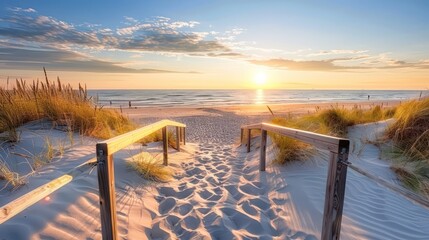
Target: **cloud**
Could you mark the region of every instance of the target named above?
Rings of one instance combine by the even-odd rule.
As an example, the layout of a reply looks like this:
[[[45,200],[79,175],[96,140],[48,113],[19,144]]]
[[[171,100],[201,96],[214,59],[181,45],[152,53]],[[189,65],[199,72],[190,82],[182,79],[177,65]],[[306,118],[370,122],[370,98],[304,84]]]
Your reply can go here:
[[[332,50],[324,50],[314,53],[310,53],[306,55],[309,56],[318,56],[335,55],[339,55],[348,54],[346,55],[355,54],[361,54],[366,53],[369,51],[367,50],[355,50],[339,49],[336,49]]]
[[[65,22],[57,20],[53,18],[44,16],[38,16],[34,17],[30,16],[15,15],[8,18],[0,18],[0,36],[33,42],[44,43],[69,44],[77,44],[91,46],[98,46],[101,42],[97,35],[93,32],[78,31],[74,26]]]
[[[334,71],[342,69],[344,70],[344,67],[334,65],[335,59],[329,60],[318,60],[302,61],[298,61],[286,59],[282,59],[278,59],[260,60],[250,60],[249,62],[257,65],[261,65],[270,67],[290,70],[307,71]]]
[[[163,52],[186,53],[193,53],[198,52],[202,53],[213,52],[225,52],[229,51],[229,49],[216,41],[201,40],[200,36],[193,34],[180,33],[158,32],[147,32],[146,34],[142,35],[129,39],[125,39],[122,41],[120,41],[118,48],[124,50],[135,50],[148,51]]]
[[[128,26],[115,29],[106,28],[97,24],[93,24],[75,25],[46,16],[22,14],[22,11],[16,11],[11,16],[0,18],[0,37],[42,44],[50,44],[57,47],[70,48],[77,45],[86,48],[90,48],[112,50],[128,50],[150,52],[183,53],[183,54],[194,53],[208,54],[222,56],[228,56],[231,50],[226,46],[215,39],[206,39],[210,34],[206,32],[190,31],[186,31],[183,29],[192,29],[200,22],[192,21],[171,21],[171,19],[163,17],[157,17],[153,20],[145,22],[140,22],[132,17],[125,17]],[[236,32],[242,30],[233,30]]]
[[[19,69],[24,69],[39,70],[44,66],[52,70],[71,71],[92,72],[115,73],[177,73],[176,71],[172,71],[159,69],[135,69],[119,66],[120,63],[116,63],[92,59],[80,54],[74,52],[52,48],[19,48],[1,43],[0,46],[0,68]]]
[[[277,58],[278,59],[258,60],[249,60],[249,62],[255,64],[274,68],[291,70],[300,71],[342,71],[351,70],[374,69],[400,69],[404,68],[425,69],[429,69],[429,63],[426,61],[417,62],[415,63],[395,60],[390,62],[390,64],[386,65],[377,66],[373,65],[366,65],[362,64],[358,65],[337,65],[336,62],[345,62],[365,59],[368,57],[347,57],[343,58],[338,58],[323,60],[312,60],[298,61],[294,60]],[[376,63],[381,63],[377,61]]]
[[[10,11],[17,12],[22,12],[33,13],[38,12],[35,9],[31,8],[25,8],[25,9],[17,7],[13,7],[15,8],[9,8]]]

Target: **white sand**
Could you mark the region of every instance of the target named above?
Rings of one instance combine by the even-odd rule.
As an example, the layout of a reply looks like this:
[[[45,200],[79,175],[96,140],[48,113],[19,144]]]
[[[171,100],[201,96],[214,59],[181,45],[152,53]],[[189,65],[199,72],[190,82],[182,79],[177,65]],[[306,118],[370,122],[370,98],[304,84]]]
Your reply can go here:
[[[327,167],[327,153],[321,152],[311,160],[280,166],[271,164],[274,154],[272,145],[268,150],[267,172],[259,172],[259,147],[258,138],[253,141],[252,152],[246,153],[245,147],[238,147],[239,128],[241,124],[259,122],[269,115],[240,116],[234,112],[217,109],[201,110],[201,114],[189,116],[183,113],[172,118],[187,124],[188,143],[180,153],[170,149],[170,166],[176,174],[173,180],[167,183],[149,183],[126,167],[125,161],[142,149],[138,146],[134,146],[115,154],[115,167],[119,237],[126,239],[314,239],[320,239]],[[346,188],[346,196],[343,215],[341,239],[429,239],[429,210],[349,169]],[[0,239],[101,239],[96,171],[87,170],[73,179],[71,183],[50,195],[50,199],[42,200],[0,226]],[[0,191],[0,206],[58,176],[94,156],[95,145],[78,145],[67,151],[61,159],[35,173],[28,179],[30,183],[14,192]],[[388,167],[388,163],[378,159],[379,152],[368,144],[362,144],[361,139],[373,138],[375,129],[383,124],[358,126],[350,131],[350,137],[360,151],[355,151],[350,161],[388,179],[395,179]],[[158,142],[143,149],[149,152],[160,153],[162,149]],[[143,122],[150,122],[163,117],[149,118],[136,114],[135,118]],[[54,134],[50,129],[37,134]]]

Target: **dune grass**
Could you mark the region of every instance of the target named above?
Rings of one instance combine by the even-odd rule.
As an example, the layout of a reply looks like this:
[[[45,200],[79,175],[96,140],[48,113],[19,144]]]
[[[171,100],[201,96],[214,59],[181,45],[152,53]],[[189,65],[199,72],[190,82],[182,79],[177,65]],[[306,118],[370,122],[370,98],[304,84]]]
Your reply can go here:
[[[162,141],[162,130],[159,130],[145,137],[141,140],[138,142],[144,145],[145,145],[148,143]],[[175,146],[176,148],[176,138],[173,132],[174,131],[168,131],[167,135],[168,139],[168,145],[174,148]]]
[[[18,142],[20,139],[20,132],[16,129],[27,122],[42,119],[46,119],[51,121],[54,127],[61,127],[67,130],[71,145],[73,145],[73,136],[74,132],[78,132],[83,135],[97,138],[106,139],[129,131],[135,129],[135,125],[129,120],[116,111],[111,109],[104,109],[93,106],[91,97],[89,97],[85,86],[79,85],[78,89],[74,89],[68,84],[62,84],[59,78],[55,81],[49,81],[45,70],[45,81],[34,81],[29,84],[25,81],[16,79],[14,87],[10,89],[0,88],[0,142]],[[60,146],[59,150],[54,150],[52,142],[47,138],[43,152],[31,155],[33,170],[50,162],[54,156],[64,151],[64,146]],[[17,173],[11,171],[4,160],[0,158],[0,179],[5,180],[14,187],[18,186],[22,184],[22,177]]]
[[[379,121],[390,118],[395,114],[395,108],[387,108],[381,105],[376,105],[368,109],[364,109],[356,104],[352,109],[342,108],[337,106],[333,106],[329,109],[322,110],[318,107],[316,107],[316,112],[313,114],[304,115],[295,117],[291,116],[287,117],[277,117],[272,119],[272,122],[279,125],[333,136],[342,137],[346,136],[348,127],[353,125]],[[276,161],[282,164],[296,160],[302,160],[308,157],[310,146],[307,145],[297,140],[273,134],[271,136],[274,142],[277,146],[279,150]]]
[[[15,189],[25,184],[25,181],[23,177],[22,177],[17,173],[11,170],[8,166],[4,160],[0,159],[0,180],[4,180],[14,188],[12,189]],[[5,187],[8,185],[6,184],[7,185],[3,187]]]
[[[56,82],[51,82],[46,78],[46,82],[34,81],[29,85],[24,81],[20,80],[16,80],[16,86],[11,90],[0,88],[0,132],[6,132],[7,136],[5,140],[15,142],[19,140],[19,134],[16,128],[29,121],[45,118],[50,119],[54,124],[67,124],[72,131],[78,131],[83,135],[105,139],[123,133],[127,132],[135,128],[134,124],[117,112],[110,109],[101,109],[93,106],[89,97],[88,97],[86,88],[79,85],[79,89],[75,90],[69,85],[63,85],[58,78]]]
[[[397,173],[399,178],[409,187],[429,197],[429,98],[409,101],[402,104],[398,107],[394,117],[396,121],[386,129],[386,137],[392,140],[393,144],[389,150],[389,155],[396,160],[396,164],[391,168]]]
[[[148,153],[142,153],[134,156],[131,160],[127,162],[128,166],[139,173],[144,179],[152,181],[161,182],[165,182],[169,181],[172,177],[173,173],[166,167],[159,163],[158,159],[154,156]]]

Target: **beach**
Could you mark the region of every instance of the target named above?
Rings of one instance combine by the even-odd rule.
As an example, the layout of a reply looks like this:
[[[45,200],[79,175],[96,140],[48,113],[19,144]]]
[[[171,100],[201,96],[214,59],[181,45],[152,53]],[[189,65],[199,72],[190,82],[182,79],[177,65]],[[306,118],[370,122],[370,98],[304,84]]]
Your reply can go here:
[[[167,1],[28,1],[1,0],[0,12],[0,240],[141,240],[254,240],[429,240],[429,1],[291,1]]]
[[[120,239],[320,239],[327,169],[329,156],[326,151],[319,151],[310,159],[304,162],[294,162],[282,166],[272,163],[277,151],[269,139],[267,151],[267,172],[259,172],[259,136],[252,138],[251,152],[247,153],[245,146],[240,144],[240,129],[242,125],[268,121],[273,117],[265,105],[190,108],[137,108],[123,109],[123,114],[141,125],[146,125],[162,119],[169,119],[186,124],[186,145],[181,146],[182,152],[169,149],[169,167],[174,173],[173,179],[166,183],[156,183],[145,180],[127,167],[126,162],[141,150],[159,156],[162,151],[161,143],[151,143],[146,146],[132,145],[114,155],[115,163],[118,233]],[[97,177],[96,170],[90,167],[79,171],[67,185],[0,225],[0,239],[101,239],[101,232]],[[341,233],[341,239],[426,239],[429,234],[429,209],[349,168],[345,197]],[[12,192],[0,191],[0,206],[55,178],[71,171],[80,164],[94,157],[96,139],[77,137],[75,147],[65,151],[63,156],[29,177],[28,184]],[[370,142],[381,134],[388,122],[354,126],[348,134],[353,146],[349,158],[351,162],[396,185],[401,185],[389,168],[389,162],[379,158],[380,150]],[[269,105],[275,117],[315,112],[316,107],[325,108],[336,106],[369,108],[377,102],[343,102],[342,103]],[[21,127],[24,140],[22,148],[27,147],[45,135],[56,135],[61,140],[61,131],[45,128],[37,129],[37,122],[30,126]],[[384,105],[392,106],[400,102],[394,101],[383,101]]]

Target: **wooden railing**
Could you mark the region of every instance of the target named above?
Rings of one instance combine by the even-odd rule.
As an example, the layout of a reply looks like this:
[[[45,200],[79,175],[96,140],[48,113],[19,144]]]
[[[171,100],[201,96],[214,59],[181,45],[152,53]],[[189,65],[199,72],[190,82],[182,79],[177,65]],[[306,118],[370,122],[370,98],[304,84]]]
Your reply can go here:
[[[185,143],[185,131],[186,125],[184,124],[168,120],[162,120],[155,123],[138,129],[96,144],[97,167],[98,173],[99,192],[100,202],[100,210],[102,230],[102,235],[103,239],[117,239],[117,232],[115,186],[113,155],[116,152],[126,147],[159,130],[162,129],[163,147],[163,164],[168,166],[168,134],[167,127],[171,126],[176,128],[176,149],[180,152],[180,142]]]
[[[250,152],[251,135],[251,131],[255,129],[261,130],[260,163],[260,170],[265,171],[267,131],[284,136],[296,139],[312,145],[320,149],[331,151],[331,157],[329,163],[327,180],[326,185],[325,199],[321,239],[323,240],[340,239],[341,223],[344,199],[346,181],[347,167],[350,163],[348,161],[349,145],[349,140],[296,129],[289,128],[267,123],[260,123],[258,124],[247,125],[241,127],[241,142],[243,142],[244,135],[244,131],[247,131],[247,152]]]

